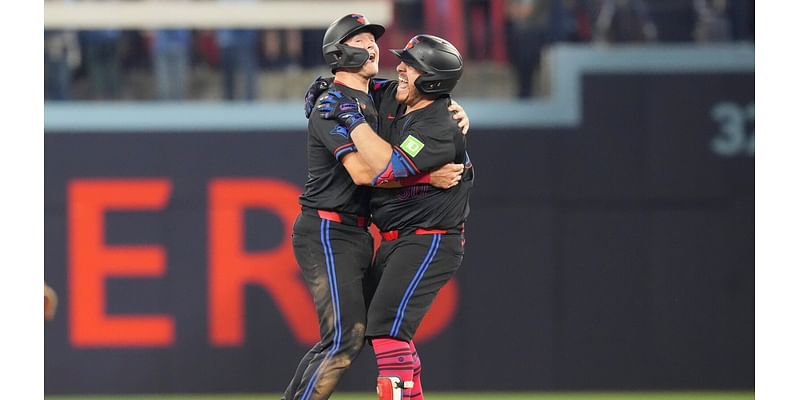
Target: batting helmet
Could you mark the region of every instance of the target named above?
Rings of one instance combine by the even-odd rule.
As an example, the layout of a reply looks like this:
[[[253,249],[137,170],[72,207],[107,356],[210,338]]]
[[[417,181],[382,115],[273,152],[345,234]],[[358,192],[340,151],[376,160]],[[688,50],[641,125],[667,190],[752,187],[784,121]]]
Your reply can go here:
[[[358,68],[365,64],[369,57],[368,52],[364,49],[347,46],[342,43],[352,36],[363,31],[371,32],[377,40],[385,32],[385,28],[381,25],[369,23],[363,15],[357,14],[349,14],[332,23],[328,28],[324,36],[322,49],[324,58],[334,73],[341,68]]]
[[[450,94],[463,73],[463,62],[459,51],[450,43],[446,40],[432,35],[423,34],[413,37],[403,49],[390,51],[397,56],[405,63],[424,73],[415,81],[415,86],[422,94],[433,95]]]

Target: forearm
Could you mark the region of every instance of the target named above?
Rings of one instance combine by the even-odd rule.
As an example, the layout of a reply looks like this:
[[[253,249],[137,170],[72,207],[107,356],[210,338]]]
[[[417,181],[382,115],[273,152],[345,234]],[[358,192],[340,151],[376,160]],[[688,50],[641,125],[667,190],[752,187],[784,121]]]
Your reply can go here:
[[[376,174],[375,174],[370,166],[364,161],[359,152],[353,152],[345,155],[342,159],[342,163],[355,184],[361,186],[372,186]]]
[[[375,176],[383,172],[387,167],[392,156],[392,146],[377,135],[368,124],[362,123],[353,129],[350,136],[354,143],[362,160],[367,163]]]
[[[413,176],[402,178],[396,178],[395,180],[387,181],[381,184],[377,185],[372,185],[375,187],[385,189],[397,188],[418,185],[431,185],[431,173],[426,173],[421,175]],[[444,186],[436,186],[442,188],[447,188]]]

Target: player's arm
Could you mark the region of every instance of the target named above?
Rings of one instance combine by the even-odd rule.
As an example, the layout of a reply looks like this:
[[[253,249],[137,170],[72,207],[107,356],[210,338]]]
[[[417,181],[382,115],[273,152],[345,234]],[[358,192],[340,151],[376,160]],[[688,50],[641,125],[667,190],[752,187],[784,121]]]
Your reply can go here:
[[[460,182],[465,166],[461,164],[448,163],[429,172],[417,173],[411,175],[405,174],[399,177],[385,176],[379,180],[375,177],[379,175],[365,158],[365,154],[358,150],[355,143],[350,141],[344,141],[340,133],[343,128],[338,125],[331,128],[331,132],[340,132],[325,134],[333,121],[318,121],[325,126],[322,133],[327,141],[332,141],[339,146],[327,145],[334,155],[343,165],[355,184],[363,186],[378,186],[382,188],[400,187],[424,184],[428,184],[437,188],[446,189],[454,186]],[[368,123],[362,125],[369,127]]]
[[[406,177],[384,182],[374,187],[385,189],[427,184],[440,189],[448,189],[459,184],[462,178],[463,173],[466,168],[465,164],[449,163],[431,171],[420,175]]]
[[[394,155],[392,146],[384,140],[366,123],[362,123],[355,127],[351,132],[351,138],[361,153],[364,160],[371,168],[374,176],[383,170],[391,160]]]
[[[429,180],[416,182],[414,177],[422,176],[428,171],[432,171],[452,161],[452,157],[428,168],[422,172],[415,167],[407,155],[400,147],[392,146],[381,138],[366,122],[358,102],[345,96],[339,91],[331,90],[320,101],[317,109],[323,119],[338,121],[348,134],[359,153],[359,159],[367,164],[373,177],[372,185],[380,185],[390,181],[397,181],[402,185],[430,183],[437,187],[447,188],[452,186],[452,181],[460,178],[461,170],[455,172],[445,170],[446,180],[440,184],[435,184]]]
[[[451,103],[448,109],[452,113],[452,118],[458,122],[458,126],[461,130],[462,134],[467,135],[469,128],[469,119],[467,114],[463,107],[458,103],[454,100],[451,99]]]
[[[406,140],[399,146],[392,146],[377,135],[367,123],[361,123],[352,129],[351,136],[355,145],[359,150],[361,160],[367,164],[369,173],[373,174],[372,185],[379,186],[393,181],[407,185],[430,183],[430,177],[439,173],[446,173],[449,167],[442,169],[444,164],[453,160],[455,146],[449,145],[446,140],[438,140],[434,138],[426,138],[430,145],[431,150],[425,152],[424,157],[419,157],[425,164],[417,165],[413,158],[419,156],[415,151],[416,147],[423,150],[426,144],[416,137],[425,137],[420,134],[407,136]],[[434,186],[446,188],[451,187],[460,180],[460,176],[463,171],[463,164],[458,164],[457,171],[454,176],[450,176],[443,186],[435,185]]]
[[[458,184],[461,180],[465,168],[465,164],[460,164],[450,163],[442,166],[430,172],[415,176],[384,181],[384,182],[375,186],[374,181],[375,175],[371,167],[361,158],[361,154],[357,151],[348,153],[341,158],[341,162],[356,185],[365,186],[372,186],[384,189],[426,184],[442,189],[448,189]]]
[[[343,165],[355,184],[361,186],[371,186],[374,176],[370,167],[362,158],[360,153],[356,151],[357,152],[352,152],[345,155],[340,160]]]
[[[317,122],[311,125],[310,129],[315,136],[320,137],[325,145],[342,164],[355,184],[363,186],[370,186],[375,184],[376,173],[364,159],[361,152],[357,151],[355,144],[341,135],[342,128],[333,121],[324,121],[318,118]],[[456,185],[460,181],[465,165],[450,163],[430,172],[396,179],[383,179],[381,188],[399,187],[426,184],[442,189],[446,189]]]
[[[366,185],[370,183],[372,176],[368,164],[365,163],[357,152],[356,147],[345,128],[339,125],[337,121],[327,120],[320,118],[319,113],[312,103],[310,117],[308,123],[309,140],[313,140],[319,143],[327,149],[333,156],[338,161],[342,164],[355,183],[359,185]],[[313,86],[320,84],[324,86],[328,84],[319,78],[311,85]],[[307,93],[307,100],[310,95]]]
[[[309,118],[320,95],[329,89],[334,79],[333,77],[323,78],[322,76],[318,76],[309,86],[304,97],[304,109],[306,118]]]
[[[384,169],[392,156],[393,150],[391,145],[378,136],[366,122],[365,118],[361,111],[361,107],[357,100],[348,97],[336,90],[329,90],[327,94],[321,98],[317,107],[321,118],[339,123],[360,153],[360,157],[371,169],[374,176]]]
[[[306,118],[309,118],[318,98],[330,87],[333,82],[334,78],[330,77],[325,78],[318,76],[309,86],[304,97],[304,108]],[[381,79],[372,79],[370,82],[369,91],[373,98],[376,108],[380,109],[380,105],[383,100],[384,96],[394,97],[395,80]],[[463,107],[454,100],[451,100],[451,104],[447,109],[453,113],[452,118],[458,121],[458,125],[461,129],[463,134],[467,135],[469,128],[469,119],[467,114]]]

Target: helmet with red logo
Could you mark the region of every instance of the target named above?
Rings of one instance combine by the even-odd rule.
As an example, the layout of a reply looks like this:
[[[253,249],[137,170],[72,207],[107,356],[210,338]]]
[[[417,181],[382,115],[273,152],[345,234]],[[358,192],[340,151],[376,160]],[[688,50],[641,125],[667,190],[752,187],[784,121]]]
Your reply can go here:
[[[423,74],[416,80],[415,87],[424,95],[436,95],[449,94],[455,87],[463,72],[463,61],[459,52],[449,41],[436,36],[424,34],[413,37],[403,49],[389,51],[399,57],[401,61],[419,70]]]
[[[371,32],[377,40],[385,32],[385,28],[381,25],[369,23],[363,15],[359,14],[348,14],[334,22],[329,26],[324,35],[322,48],[324,59],[330,67],[333,73],[342,68],[358,68],[365,64],[369,57],[368,53],[365,49],[357,48],[345,45],[342,43],[352,36],[363,31]]]

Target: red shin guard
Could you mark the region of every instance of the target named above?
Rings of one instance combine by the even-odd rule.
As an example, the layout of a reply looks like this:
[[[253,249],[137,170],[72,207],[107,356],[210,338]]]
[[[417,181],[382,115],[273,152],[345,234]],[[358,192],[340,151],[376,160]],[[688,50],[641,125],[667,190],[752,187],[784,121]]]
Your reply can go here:
[[[393,376],[388,377],[384,376],[378,376],[376,389],[377,391],[377,400],[403,400],[403,385],[399,377]]]

